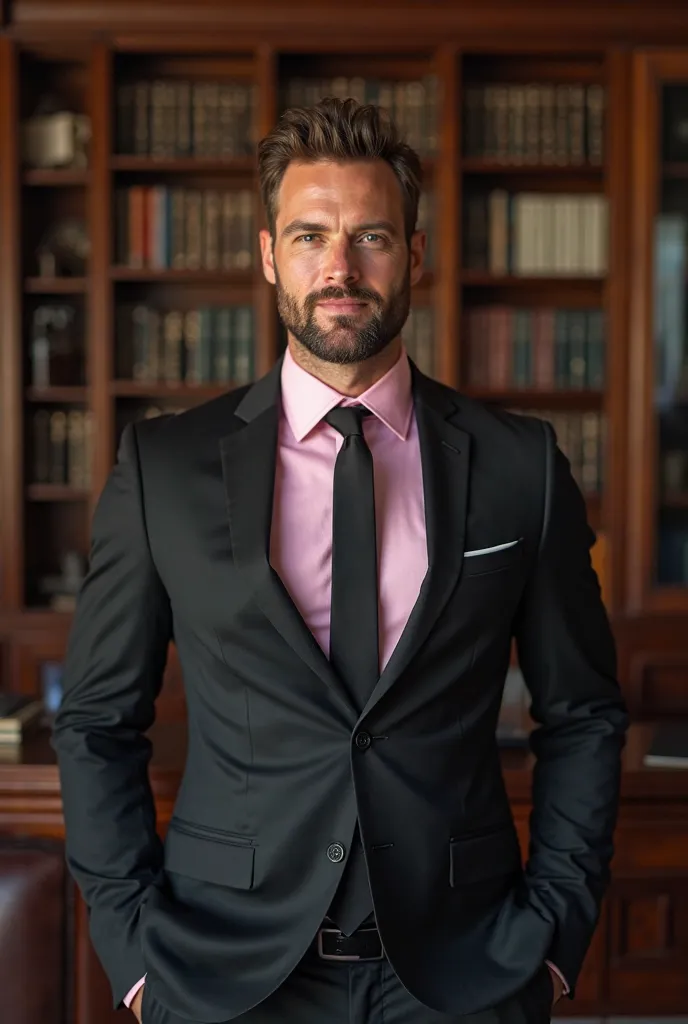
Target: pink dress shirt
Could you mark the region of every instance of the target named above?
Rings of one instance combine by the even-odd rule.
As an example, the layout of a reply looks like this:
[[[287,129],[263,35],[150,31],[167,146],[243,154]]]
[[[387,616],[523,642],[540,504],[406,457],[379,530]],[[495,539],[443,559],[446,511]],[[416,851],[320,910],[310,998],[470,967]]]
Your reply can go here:
[[[281,373],[282,414],[280,422],[271,536],[270,563],[282,580],[293,601],[324,653],[329,657],[334,462],[345,439],[322,419],[336,405],[363,404],[373,415],[363,420],[365,438],[373,456],[378,572],[380,670],[384,668],[399,639],[416,600],[428,565],[420,447],[413,403],[410,366],[405,350],[387,374],[356,399],[343,398],[341,394],[300,367],[286,350]],[[124,1004],[129,1006],[145,977],[128,993]]]

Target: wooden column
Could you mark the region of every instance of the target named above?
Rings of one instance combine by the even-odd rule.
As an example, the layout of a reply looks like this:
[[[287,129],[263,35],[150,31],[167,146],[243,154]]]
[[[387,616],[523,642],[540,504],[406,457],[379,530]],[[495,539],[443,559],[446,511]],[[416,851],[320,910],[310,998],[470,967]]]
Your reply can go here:
[[[114,453],[114,410],[109,385],[113,376],[113,307],[110,271],[112,248],[112,205],[110,159],[112,148],[112,79],[111,52],[103,42],[93,44],[90,73],[90,115],[92,119],[92,134],[88,207],[91,244],[88,290],[87,372],[89,387],[90,407],[94,414],[94,435],[92,505],[97,501],[113,463]]]
[[[459,277],[461,236],[460,231],[460,115],[459,56],[458,49],[453,43],[440,47],[437,56],[437,70],[440,86],[440,126],[439,151],[436,158],[435,195],[435,227],[437,242],[437,259],[435,293],[435,331],[436,377],[453,388],[460,384],[459,324],[461,301]]]
[[[20,214],[18,76],[18,56],[16,47],[8,37],[0,37],[0,185],[0,250],[1,258],[0,287],[0,605],[10,610],[21,609],[24,599],[24,578],[23,497],[24,491],[22,430],[23,396],[22,351]]]
[[[260,264],[256,270],[256,289],[255,300],[256,322],[256,376],[260,376],[267,372],[273,364],[277,356],[277,318],[275,306],[275,287],[265,280]],[[263,137],[273,126],[277,118],[277,59],[274,47],[262,43],[257,50],[257,72],[256,79],[259,92],[258,117],[258,136]],[[261,207],[257,222],[262,227],[267,227]]]

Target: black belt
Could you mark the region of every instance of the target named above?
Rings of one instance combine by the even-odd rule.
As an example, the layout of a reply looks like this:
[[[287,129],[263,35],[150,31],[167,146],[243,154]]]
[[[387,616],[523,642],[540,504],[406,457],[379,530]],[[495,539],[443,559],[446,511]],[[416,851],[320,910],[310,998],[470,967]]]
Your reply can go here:
[[[385,955],[378,929],[374,924],[369,925],[365,924],[348,936],[335,926],[327,924],[328,918],[318,931],[316,938],[318,956],[322,959],[340,961],[371,961],[384,959]]]

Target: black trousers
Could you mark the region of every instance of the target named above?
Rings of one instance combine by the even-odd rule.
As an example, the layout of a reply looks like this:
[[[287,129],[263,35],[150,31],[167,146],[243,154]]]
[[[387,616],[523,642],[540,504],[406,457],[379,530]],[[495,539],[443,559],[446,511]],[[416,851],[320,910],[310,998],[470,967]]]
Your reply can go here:
[[[299,964],[278,989],[257,1006],[233,1020],[240,1024],[546,1024],[551,1017],[552,985],[546,964],[520,992],[493,1008],[465,1016],[441,1014],[421,1004],[404,989],[387,960],[358,962],[337,962],[321,960],[313,943]],[[142,1006],[142,1024],[189,1024],[189,1020],[172,1013],[158,1003],[146,986]]]

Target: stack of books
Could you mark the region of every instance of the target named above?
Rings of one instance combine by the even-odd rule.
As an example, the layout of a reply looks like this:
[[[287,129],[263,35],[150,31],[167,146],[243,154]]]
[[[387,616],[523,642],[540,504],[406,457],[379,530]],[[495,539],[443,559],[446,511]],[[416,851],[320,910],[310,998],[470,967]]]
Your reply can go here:
[[[19,746],[30,730],[40,724],[43,718],[44,708],[42,701],[36,697],[10,693],[0,693],[0,749]]]

